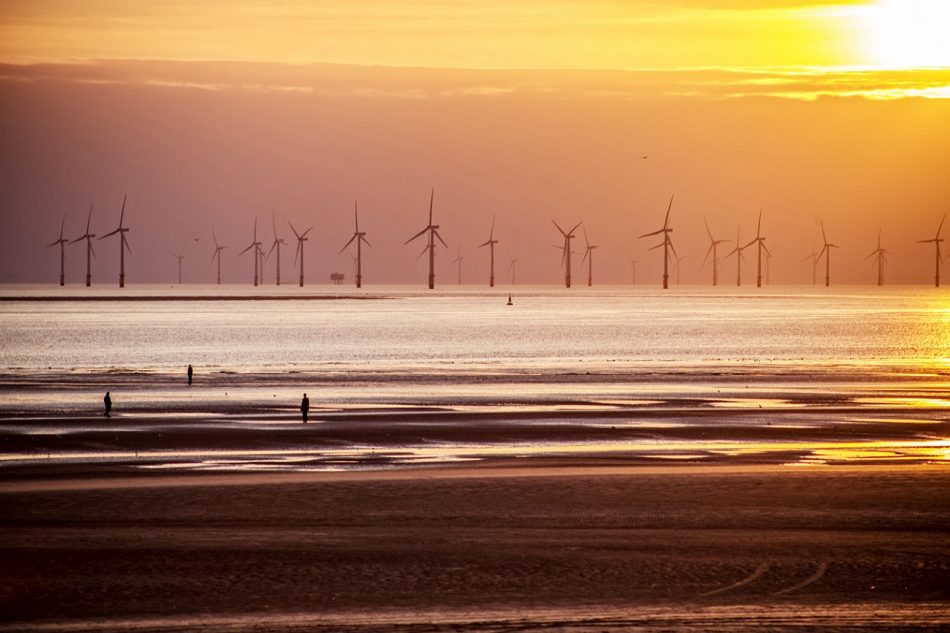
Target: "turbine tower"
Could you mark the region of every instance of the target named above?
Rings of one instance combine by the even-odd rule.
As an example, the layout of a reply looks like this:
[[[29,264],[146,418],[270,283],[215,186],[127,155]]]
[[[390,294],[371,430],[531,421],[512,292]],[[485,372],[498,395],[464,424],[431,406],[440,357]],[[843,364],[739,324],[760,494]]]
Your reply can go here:
[[[769,255],[771,255],[765,245],[765,237],[761,235],[761,227],[762,211],[760,210],[758,221],[756,237],[743,247],[746,248],[753,244],[757,244],[757,287],[762,287],[762,257],[763,249]]]
[[[458,254],[457,258],[450,263],[450,265],[458,263],[458,285],[461,286],[462,284],[462,275],[463,259],[461,252],[461,241],[458,248]]]
[[[701,268],[704,267],[705,263],[712,253],[712,268],[713,274],[712,283],[713,287],[718,285],[718,264],[719,260],[718,255],[718,244],[727,242],[727,240],[715,240],[705,218],[704,220],[705,227],[710,240],[710,244],[703,261]]]
[[[741,225],[737,230],[736,244],[735,248],[726,255],[726,259],[734,254],[737,256],[737,287],[741,286],[741,264],[744,258],[742,251],[747,247],[741,245],[740,238]]]
[[[340,251],[341,254],[352,243],[356,241],[357,254],[355,258],[355,273],[356,287],[361,288],[362,279],[361,264],[361,246],[363,242],[371,246],[365,236],[365,232],[360,232],[358,224],[358,201],[354,202],[355,231],[353,235]]]
[[[669,217],[673,200],[673,196],[671,196],[663,227],[656,231],[641,235],[640,238],[663,234],[663,242],[660,244],[651,248],[652,250],[663,247],[664,251],[663,266],[663,283],[662,288],[668,289],[669,271],[668,267],[670,260],[670,256],[669,252],[671,249],[676,256],[676,252],[669,235],[673,230],[669,225]]]
[[[298,233],[292,223],[289,224],[298,242],[297,249],[295,255],[295,264],[299,255],[300,261],[299,284],[300,288],[304,286],[304,242],[308,240],[307,235],[313,227],[313,225],[301,234]]]
[[[940,287],[940,267],[943,260],[941,253],[940,243],[944,240],[939,236],[946,217],[945,214],[939,225],[935,236],[933,239],[925,240],[919,240],[918,243],[934,243],[936,252],[935,263],[935,287]]]
[[[552,220],[552,222],[556,227],[563,237],[562,256],[561,264],[565,269],[565,287],[571,288],[571,257],[570,240],[574,238],[574,233],[578,227],[583,223],[579,222],[569,231],[565,232],[557,223]]]
[[[872,257],[876,257],[877,269],[877,285],[882,287],[884,280],[884,265],[886,261],[886,255],[888,252],[882,247],[881,238],[882,229],[879,228],[877,243],[877,248],[870,253],[865,259],[869,259]]]
[[[131,250],[128,244],[125,233],[129,231],[129,227],[123,227],[124,211],[126,203],[126,196],[124,196],[120,215],[120,220],[118,228],[111,232],[99,238],[101,240],[116,234],[120,234],[120,264],[119,287],[124,289],[125,283],[124,257],[126,249],[131,255]]]
[[[255,216],[254,225],[253,241],[238,255],[241,255],[253,249],[252,253],[254,260],[254,277],[253,286],[259,286],[259,265],[260,261],[259,256],[262,251],[261,246],[261,242],[258,241],[256,233],[257,219]]]
[[[820,259],[823,254],[826,260],[826,269],[825,286],[830,287],[830,254],[832,248],[838,248],[838,245],[828,242],[826,236],[822,221],[821,225],[821,229],[824,245],[818,257]]]
[[[177,254],[173,253],[173,257],[177,258],[178,285],[182,285],[182,267],[183,253],[187,245],[187,241],[183,246],[181,250]]]
[[[85,283],[86,287],[91,287],[91,257],[94,256],[94,250],[92,244],[92,239],[96,235],[90,233],[91,215],[93,206],[91,204],[90,206],[85,234],[71,241],[70,244],[78,242],[85,239],[87,244],[86,271],[86,278]]]
[[[65,268],[64,264],[65,260],[64,253],[65,252],[64,247],[68,242],[64,235],[65,213],[64,212],[59,239],[49,244],[47,248],[59,245],[60,247],[60,270],[59,285],[64,287],[65,281]]]
[[[516,262],[519,261],[519,258],[513,258],[509,252],[508,255],[510,262],[511,284],[515,286],[516,280],[515,282],[516,276]]]
[[[596,245],[591,245],[585,227],[584,232],[585,242],[586,246],[584,256],[582,259],[582,265],[585,260],[589,259],[588,282],[588,287],[592,286],[592,272],[593,250],[599,247]]]
[[[493,215],[489,239],[478,247],[480,248],[488,245],[490,249],[490,287],[494,287],[495,276],[494,257],[494,247],[498,242],[498,240],[493,239],[493,230],[495,219]]]
[[[267,258],[269,258],[271,253],[276,249],[276,285],[279,286],[281,282],[280,273],[280,249],[281,245],[287,246],[286,240],[278,237],[276,229],[276,221],[272,213],[272,222],[274,234],[274,240],[267,254]]]
[[[425,254],[428,250],[429,258],[429,265],[428,288],[434,290],[435,278],[434,266],[435,262],[435,239],[437,238],[447,249],[447,245],[438,233],[439,225],[433,225],[433,213],[434,187],[430,194],[430,199],[429,218],[428,225],[418,233],[404,243],[408,244],[424,234],[428,233],[428,244],[420,255]]]
[[[215,250],[210,263],[214,263],[215,259],[217,259],[217,285],[221,285],[221,251],[226,248],[228,248],[228,246],[219,245],[217,241],[214,229],[212,224],[213,239],[215,246]]]

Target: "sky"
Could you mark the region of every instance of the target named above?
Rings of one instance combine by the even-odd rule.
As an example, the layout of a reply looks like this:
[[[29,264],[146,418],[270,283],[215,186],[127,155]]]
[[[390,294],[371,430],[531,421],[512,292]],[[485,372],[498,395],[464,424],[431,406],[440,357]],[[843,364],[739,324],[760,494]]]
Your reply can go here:
[[[494,218],[498,282],[510,280],[509,258],[517,258],[518,283],[556,283],[563,278],[557,228],[583,222],[574,249],[583,257],[584,233],[595,246],[594,283],[629,283],[635,258],[638,283],[659,283],[662,257],[641,234],[659,229],[672,196],[671,222],[683,283],[709,283],[707,223],[716,239],[751,240],[761,210],[774,283],[811,283],[813,246],[821,247],[820,225],[836,245],[831,271],[834,283],[874,283],[877,269],[868,257],[880,237],[889,254],[886,280],[898,283],[933,283],[933,246],[915,241],[933,237],[950,204],[950,45],[942,32],[950,21],[950,4],[939,0],[809,0],[413,1],[279,2],[0,0],[0,282],[54,283],[58,280],[59,252],[45,246],[60,236],[81,236],[92,204],[91,232],[102,235],[116,228],[124,194],[129,231],[128,284],[175,282],[181,249],[185,282],[211,283],[212,227],[224,251],[223,281],[249,284],[254,262],[238,254],[251,240],[255,222],[268,250],[276,233],[291,246],[282,256],[282,278],[293,279],[291,221],[299,231],[314,225],[305,258],[307,279],[324,284],[335,270],[352,279],[352,257],[339,251],[353,232],[353,206],[359,200],[360,226],[373,246],[364,251],[364,283],[426,283],[422,245],[403,243],[425,226],[433,187],[435,219],[448,246],[438,252],[437,283],[456,283],[453,261],[462,250],[464,282],[487,283],[489,229]],[[114,237],[95,242],[94,284],[115,284],[118,277],[118,242]],[[67,284],[83,282],[85,250],[76,244],[66,247]],[[719,275],[734,282],[735,260],[727,259]],[[743,277],[750,280],[755,259],[748,253]],[[273,283],[273,257],[265,266],[267,283]]]

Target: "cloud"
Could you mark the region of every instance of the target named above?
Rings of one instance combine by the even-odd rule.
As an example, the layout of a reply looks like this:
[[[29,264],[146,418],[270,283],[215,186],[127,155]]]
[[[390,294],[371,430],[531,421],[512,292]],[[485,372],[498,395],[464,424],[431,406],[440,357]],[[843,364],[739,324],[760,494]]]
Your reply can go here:
[[[950,98],[950,68],[902,70],[797,68],[751,69],[729,68],[623,71],[468,70],[464,69],[398,68],[353,65],[147,61],[127,60],[64,64],[0,64],[0,82],[60,82],[82,84],[127,84],[169,89],[299,94],[326,98],[343,97],[425,99],[471,98],[604,99],[625,100],[680,99],[720,100],[758,98],[794,99],[810,101],[830,97],[888,100],[910,98]]]

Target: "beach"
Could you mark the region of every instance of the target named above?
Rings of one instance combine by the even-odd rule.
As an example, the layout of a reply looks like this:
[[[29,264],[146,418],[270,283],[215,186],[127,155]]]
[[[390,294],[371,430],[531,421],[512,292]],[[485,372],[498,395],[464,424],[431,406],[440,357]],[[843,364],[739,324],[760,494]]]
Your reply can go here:
[[[946,468],[841,466],[792,469],[772,466],[603,467],[498,463],[494,466],[371,472],[50,479],[4,483],[0,489],[3,512],[3,630],[282,630],[709,630],[940,630],[948,625],[950,496]]]
[[[237,299],[46,301],[14,296],[2,309],[5,371],[0,389],[0,630],[57,631],[163,630],[256,631],[562,631],[941,630],[950,625],[950,458],[950,376],[941,304],[918,290],[887,294],[885,326],[862,294],[831,297],[785,292],[763,299],[721,301],[700,293],[663,297],[612,290],[589,296],[585,305],[558,292],[538,291],[515,304],[524,312],[497,313],[478,291],[425,297],[392,293],[381,300],[269,301]],[[598,333],[572,346],[548,340],[552,312],[598,323]],[[282,340],[257,339],[255,319],[263,315]],[[131,315],[134,327],[116,319],[96,327],[96,316],[113,312]],[[299,402],[305,391],[311,402],[308,424],[301,421]],[[196,364],[194,385],[187,385],[184,358]],[[658,322],[677,329],[675,339],[658,335]],[[846,315],[828,325],[829,301]],[[112,395],[112,417],[103,417],[102,396]],[[725,328],[718,348],[703,341]],[[169,350],[169,333],[177,322],[178,343]],[[361,326],[341,325],[339,319],[352,316]],[[752,356],[759,344],[776,352]]]

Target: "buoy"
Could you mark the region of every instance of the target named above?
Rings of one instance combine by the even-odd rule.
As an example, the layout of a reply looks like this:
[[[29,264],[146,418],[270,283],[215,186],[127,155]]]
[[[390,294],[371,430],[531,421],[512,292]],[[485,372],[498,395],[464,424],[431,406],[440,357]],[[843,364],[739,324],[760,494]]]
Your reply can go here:
[[[507,305],[513,305],[512,300],[511,294],[509,292],[508,298]]]

